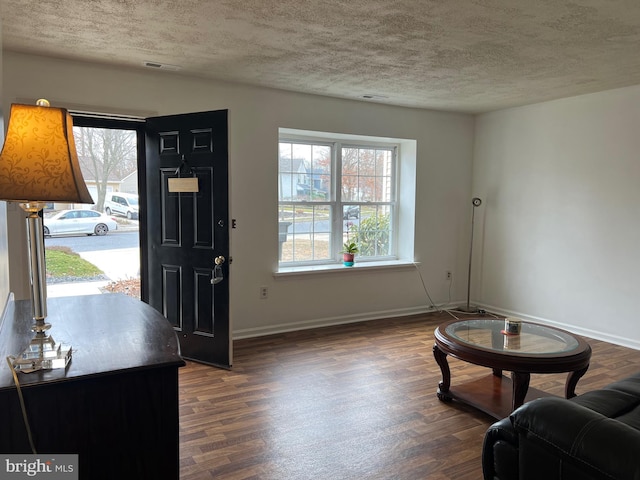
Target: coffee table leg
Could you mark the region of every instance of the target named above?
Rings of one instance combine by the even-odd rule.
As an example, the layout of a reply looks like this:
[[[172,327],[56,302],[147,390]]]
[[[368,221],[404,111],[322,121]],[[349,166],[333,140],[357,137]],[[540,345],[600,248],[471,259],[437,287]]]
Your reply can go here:
[[[435,359],[441,370],[442,376],[442,381],[439,382],[438,386],[437,395],[439,400],[444,401],[449,401],[453,398],[448,394],[450,387],[450,382],[451,378],[450,374],[450,370],[447,359],[447,355],[438,348],[437,344],[434,344],[433,351]]]
[[[530,379],[530,373],[512,372],[511,374],[513,391],[512,389],[512,411],[516,409],[523,404],[528,390]]]
[[[567,379],[565,386],[565,398],[569,399],[575,397],[575,389],[580,378],[585,374],[588,369],[589,365],[588,364],[585,368],[569,373]]]

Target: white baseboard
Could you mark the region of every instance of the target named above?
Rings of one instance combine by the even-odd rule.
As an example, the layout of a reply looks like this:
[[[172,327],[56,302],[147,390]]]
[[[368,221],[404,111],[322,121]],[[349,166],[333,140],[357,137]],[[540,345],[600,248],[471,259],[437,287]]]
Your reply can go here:
[[[435,311],[434,307],[417,307],[364,313],[351,315],[331,317],[315,319],[283,324],[269,325],[262,327],[234,330],[233,335],[234,340],[257,337],[294,331],[318,328],[330,326],[354,323],[385,318],[400,317],[426,313]]]
[[[491,305],[480,305],[480,307],[490,312],[506,316],[513,316],[534,322],[556,327],[573,333],[579,335],[638,350],[640,350],[640,341],[623,337],[606,332],[587,329],[571,324],[567,324],[539,317],[528,315],[520,312],[502,309]]]
[[[368,312],[360,314],[313,319],[291,323],[270,325],[259,327],[237,330],[233,332],[233,340],[257,337],[294,331],[325,327],[387,318],[407,316],[432,312],[437,310],[436,308],[424,306],[373,312]],[[623,337],[606,332],[587,329],[576,326],[526,314],[518,311],[508,310],[486,304],[473,303],[474,305],[485,310],[499,315],[514,316],[530,321],[548,325],[563,329],[579,335],[634,349],[640,350],[640,341]],[[452,302],[445,305],[439,305],[438,309],[454,309],[464,304],[464,302]]]

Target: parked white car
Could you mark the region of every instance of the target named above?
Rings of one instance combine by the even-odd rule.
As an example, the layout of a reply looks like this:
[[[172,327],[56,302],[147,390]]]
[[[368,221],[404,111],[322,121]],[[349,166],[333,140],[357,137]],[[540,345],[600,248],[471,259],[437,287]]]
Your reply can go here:
[[[125,216],[129,219],[138,219],[139,215],[139,211],[138,196],[136,195],[116,192],[118,193],[108,193],[105,202],[105,213],[108,215],[116,214]]]
[[[105,235],[111,230],[116,230],[118,224],[113,218],[99,212],[92,210],[64,210],[43,219],[45,236],[72,234]]]

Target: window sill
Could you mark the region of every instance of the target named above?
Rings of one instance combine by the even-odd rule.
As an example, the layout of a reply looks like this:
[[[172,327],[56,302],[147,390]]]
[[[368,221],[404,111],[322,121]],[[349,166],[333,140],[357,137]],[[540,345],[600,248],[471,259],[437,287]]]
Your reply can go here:
[[[419,263],[406,260],[393,260],[391,261],[365,262],[358,263],[357,261],[353,266],[349,267],[339,264],[313,265],[290,267],[282,267],[273,273],[274,277],[279,277],[301,275],[341,272],[367,271],[387,269],[394,269],[415,268]]]

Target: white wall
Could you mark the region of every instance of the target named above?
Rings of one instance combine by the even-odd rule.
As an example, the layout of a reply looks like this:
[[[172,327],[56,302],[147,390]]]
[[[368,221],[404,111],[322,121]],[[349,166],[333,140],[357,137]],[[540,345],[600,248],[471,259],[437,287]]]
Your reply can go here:
[[[387,106],[186,78],[169,72],[122,70],[5,52],[4,104],[46,97],[55,105],[69,106],[86,105],[94,110],[125,113],[170,114],[229,108],[230,216],[237,219],[237,229],[232,231],[231,304],[235,337],[310,326],[424,311],[428,302],[417,272],[413,267],[369,272],[349,271],[273,279],[278,254],[277,215],[277,144],[279,127],[413,139],[417,140],[418,150],[417,166],[416,259],[421,262],[421,272],[434,300],[442,303],[449,298],[445,270],[454,270],[453,300],[461,300],[466,293],[466,231],[468,227],[474,128],[474,116]],[[25,280],[17,270],[26,264],[26,252],[22,251],[11,270],[11,284],[14,292],[23,288],[20,298],[28,297]],[[19,237],[24,225],[16,223],[10,249],[20,250],[25,241]],[[258,294],[261,285],[269,286],[269,299],[260,301]]]
[[[640,289],[640,85],[481,115],[477,118],[473,178],[474,192],[486,200],[481,212],[478,261],[475,265],[475,295],[488,307],[563,326],[580,333],[640,349],[640,322],[637,317]]]

